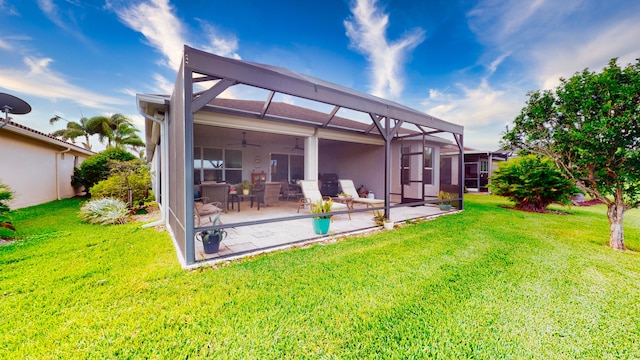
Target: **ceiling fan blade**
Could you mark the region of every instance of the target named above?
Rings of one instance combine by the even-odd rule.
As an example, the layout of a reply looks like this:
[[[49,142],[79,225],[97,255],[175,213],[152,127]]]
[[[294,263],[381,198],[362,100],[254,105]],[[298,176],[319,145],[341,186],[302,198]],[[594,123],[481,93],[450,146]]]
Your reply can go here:
[[[230,144],[226,144],[229,145],[236,145],[234,146],[240,145],[243,147],[252,146],[257,147],[261,147],[262,145],[250,143],[247,142],[246,137],[246,132],[243,132],[243,137],[241,142],[240,143]]]
[[[295,145],[292,147],[288,147],[284,149],[288,151],[304,150],[304,148],[300,146],[299,147],[298,140],[300,139],[296,138],[295,141]]]

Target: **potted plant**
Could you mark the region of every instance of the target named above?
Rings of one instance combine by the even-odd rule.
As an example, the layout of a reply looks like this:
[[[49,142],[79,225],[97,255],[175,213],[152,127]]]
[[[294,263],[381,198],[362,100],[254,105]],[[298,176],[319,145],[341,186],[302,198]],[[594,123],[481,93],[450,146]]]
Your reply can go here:
[[[384,212],[380,210],[376,210],[373,212],[374,216],[373,219],[376,226],[383,226],[387,230],[392,230],[394,226],[394,222],[390,219],[386,217],[385,216]]]
[[[327,233],[329,229],[331,219],[331,215],[325,215],[321,216],[315,217],[312,220],[315,233],[321,235],[323,235]],[[332,205],[332,200],[328,200],[324,201],[321,200],[311,205],[311,212],[315,214],[330,213]]]
[[[243,195],[249,195],[250,191],[254,188],[254,184],[248,180],[244,180],[238,185],[238,189],[242,191]]]
[[[383,225],[385,218],[384,212],[380,210],[374,210],[373,213],[373,220],[376,226],[383,226]]]
[[[451,210],[451,201],[455,196],[454,194],[440,190],[438,197],[439,200],[443,200],[439,205],[440,210],[447,211]]]
[[[200,232],[196,236],[203,244],[205,254],[213,254],[218,252],[221,241],[225,238],[227,234],[225,230],[219,229],[213,230],[208,230]],[[220,224],[220,219],[219,221],[220,214],[217,214],[213,220],[213,226]]]
[[[394,227],[394,223],[391,219],[387,218],[386,217],[383,221],[383,225],[386,230],[392,230]]]

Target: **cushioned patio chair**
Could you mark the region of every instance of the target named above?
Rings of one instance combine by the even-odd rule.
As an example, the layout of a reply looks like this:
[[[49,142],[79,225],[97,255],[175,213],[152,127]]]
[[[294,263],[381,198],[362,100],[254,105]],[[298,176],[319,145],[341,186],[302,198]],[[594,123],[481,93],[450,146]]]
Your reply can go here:
[[[312,206],[311,205],[320,201],[324,201],[330,199],[327,197],[323,197],[320,192],[317,181],[313,180],[298,180],[304,197],[299,201],[298,214],[300,209],[306,205]],[[349,210],[349,207],[345,204],[334,202],[332,204],[331,211],[336,211]],[[349,220],[351,218],[350,213],[348,213]]]
[[[197,220],[196,226],[200,226],[202,222],[202,218],[204,217],[208,218],[209,222],[212,222],[211,216],[222,212],[221,203],[217,202],[209,202],[209,199],[205,197],[194,198],[194,214]]]
[[[279,205],[279,198],[281,186],[281,182],[267,182],[263,184],[263,189],[259,191],[255,191],[253,192],[256,196],[258,203],[267,206]]]
[[[213,203],[215,202],[220,203],[220,207],[222,211],[226,212],[228,208],[229,201],[230,185],[225,183],[210,183],[204,182],[200,184],[200,195],[208,199],[208,201]]]
[[[338,179],[342,192],[348,196],[351,197],[354,203],[362,203],[367,205],[367,207],[372,206],[372,207],[379,206],[384,206],[384,200],[378,199],[364,198],[360,197],[356,189],[352,180],[348,179]]]

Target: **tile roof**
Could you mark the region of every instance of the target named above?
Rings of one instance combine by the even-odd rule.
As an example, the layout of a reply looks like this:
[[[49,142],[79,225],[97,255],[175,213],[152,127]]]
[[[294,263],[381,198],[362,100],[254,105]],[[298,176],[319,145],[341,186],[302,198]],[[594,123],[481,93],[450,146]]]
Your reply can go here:
[[[32,138],[44,140],[43,137],[46,138],[46,142],[52,143],[60,146],[73,148],[76,150],[90,155],[96,153],[92,151],[68,142],[62,140],[51,135],[31,128],[15,122],[9,119],[8,125],[11,125],[0,129],[0,133],[6,130],[11,131],[11,126],[25,131],[20,132]],[[32,134],[31,136],[28,134]]]

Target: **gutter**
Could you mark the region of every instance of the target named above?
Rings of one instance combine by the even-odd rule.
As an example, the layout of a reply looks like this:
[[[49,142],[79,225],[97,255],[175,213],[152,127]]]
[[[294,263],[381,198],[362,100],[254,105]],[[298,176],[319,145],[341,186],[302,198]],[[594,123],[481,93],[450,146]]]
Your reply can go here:
[[[67,149],[55,153],[55,178],[56,194],[57,200],[61,200],[59,184],[59,172],[58,155],[60,155],[71,151],[71,147],[67,147]]]
[[[160,178],[161,186],[161,196],[164,197],[160,207],[161,213],[161,218],[156,221],[142,225],[142,228],[146,228],[153,227],[160,225],[164,225],[166,222],[166,214],[168,210],[168,199],[167,186],[166,181],[162,181]],[[165,123],[164,121],[151,116],[141,109],[139,98],[137,104],[138,111],[145,119],[153,122],[158,124],[160,128],[160,142],[162,147],[167,146],[167,142],[163,137],[167,135],[163,128]],[[167,174],[167,170],[165,164],[166,161],[163,156],[167,156],[166,152],[160,151],[160,170],[161,176],[165,176]]]

